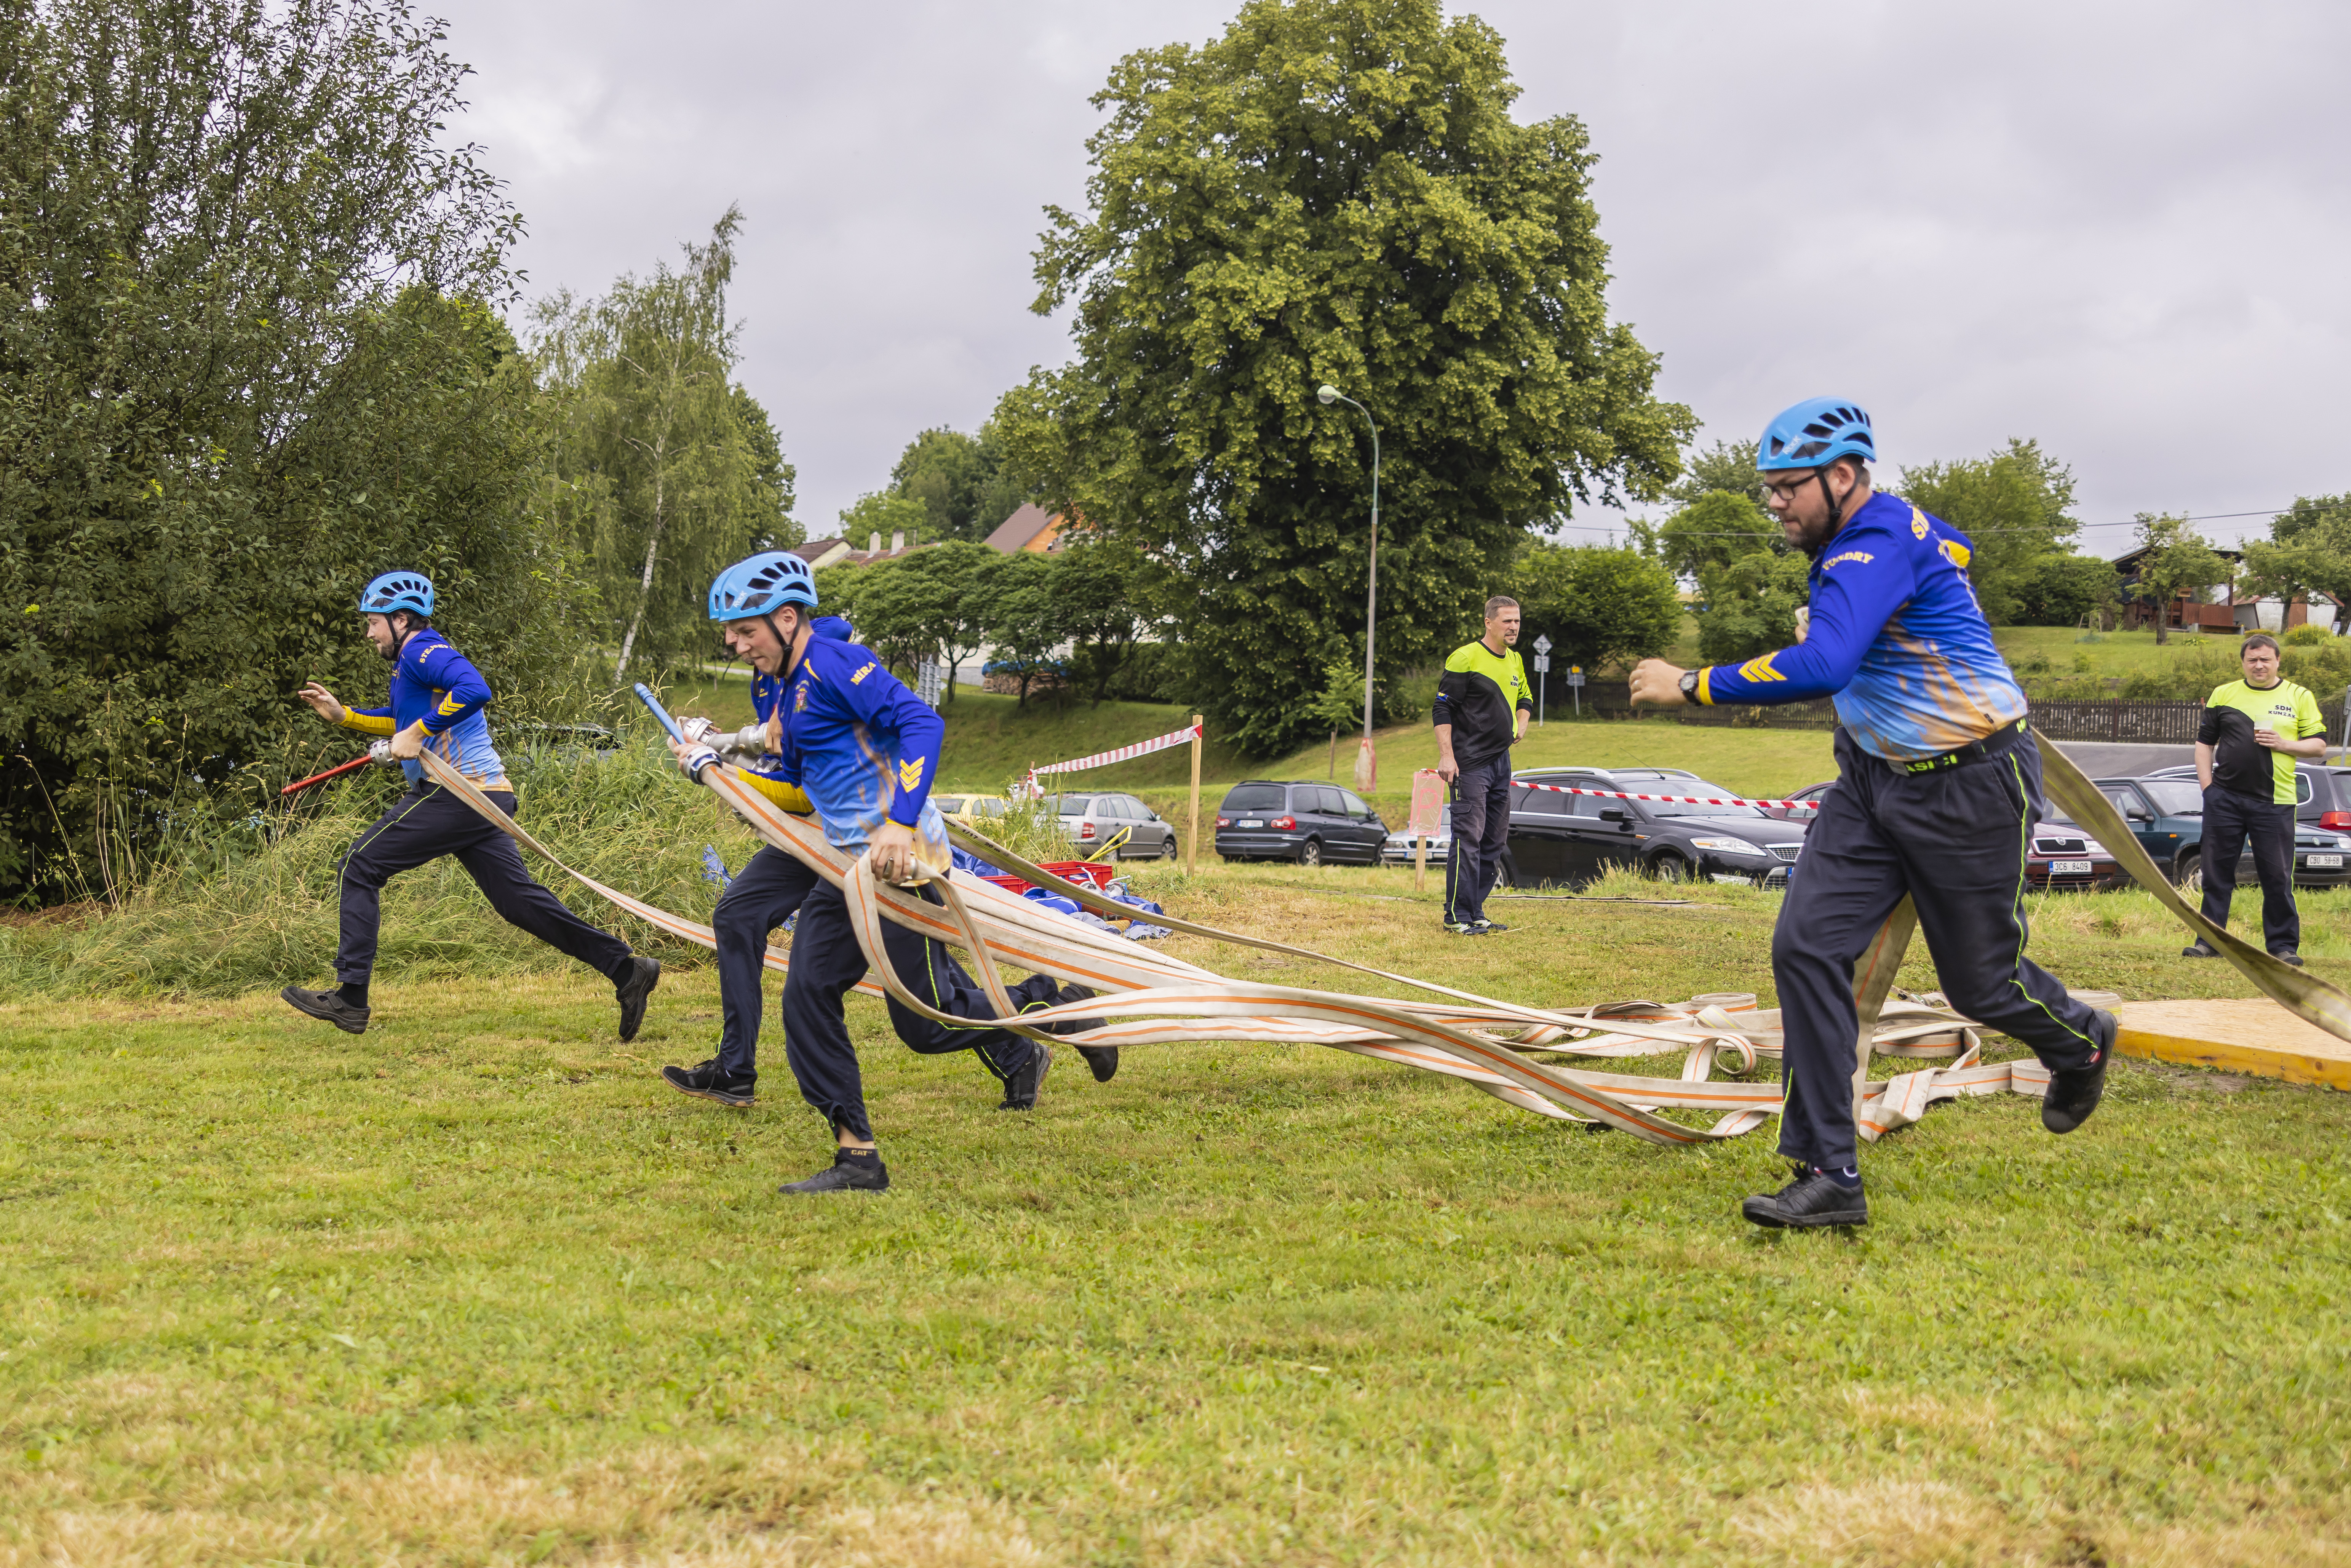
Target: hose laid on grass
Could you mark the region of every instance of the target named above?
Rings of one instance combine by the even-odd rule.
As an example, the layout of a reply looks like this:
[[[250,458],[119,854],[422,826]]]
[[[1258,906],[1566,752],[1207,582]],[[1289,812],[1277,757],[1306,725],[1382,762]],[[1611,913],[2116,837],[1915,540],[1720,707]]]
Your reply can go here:
[[[1322,1045],[1464,1080],[1510,1104],[1553,1119],[1620,1129],[1661,1145],[1701,1144],[1750,1132],[1782,1108],[1776,1084],[1714,1076],[1718,1067],[1742,1073],[1778,1055],[1777,1013],[1751,1009],[1751,998],[1699,998],[1679,1008],[1636,1002],[1560,1010],[1523,1007],[1288,945],[1162,915],[1154,923],[1210,940],[1324,963],[1425,992],[1409,999],[1245,983],[1060,915],[977,878],[931,878],[942,903],[878,882],[806,821],[788,815],[725,765],[710,765],[699,776],[764,839],[841,889],[871,974],[859,987],[950,1026],[970,1027],[975,1020],[939,1012],[899,980],[881,947],[883,919],[965,950],[1004,1028],[1036,1038],[1106,1047],[1230,1040]],[[2001,1092],[2043,1095],[2049,1073],[2033,1061],[1984,1063],[1976,1025],[1948,1010],[1893,998],[1892,987],[1916,923],[1906,899],[1855,968],[1861,1050],[1855,1109],[1863,1135],[1871,1139],[1918,1119],[1939,1100]],[[2268,994],[2331,1032],[2351,1040],[2351,997],[2231,937],[2184,904],[2080,770],[2053,750],[2046,759],[2050,794],[2116,851],[2125,868]],[[422,760],[436,781],[599,896],[674,935],[713,947],[712,932],[568,868],[454,769],[428,752]],[[1086,886],[1061,878],[958,823],[950,833],[995,864],[1110,919],[1131,913]],[[1088,986],[1098,994],[1086,1000],[1019,1013],[1010,1006],[998,965]],[[1585,1071],[1542,1059],[1678,1051],[1685,1057],[1677,1078]],[[1957,1058],[1883,1081],[1865,1078],[1872,1052]],[[1665,1119],[1667,1111],[1711,1113],[1719,1119],[1704,1129]],[[1055,1037],[1044,1026],[1102,1019],[1084,1031]],[[789,956],[769,947],[768,966],[787,968]]]

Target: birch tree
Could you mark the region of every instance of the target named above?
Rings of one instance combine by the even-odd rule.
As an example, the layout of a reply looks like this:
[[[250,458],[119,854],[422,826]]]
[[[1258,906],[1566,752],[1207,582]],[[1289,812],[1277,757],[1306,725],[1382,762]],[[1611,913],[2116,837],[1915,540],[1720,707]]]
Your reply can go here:
[[[761,546],[788,547],[801,539],[789,517],[794,477],[762,408],[731,379],[738,356],[738,327],[726,314],[742,212],[730,204],[704,244],[684,244],[682,267],[658,263],[651,277],[622,277],[603,298],[582,302],[562,293],[539,305],[535,346],[545,384],[559,407],[549,504],[594,565],[617,639],[616,683],[641,655],[657,662],[694,652],[708,640],[703,612],[703,591],[717,569]]]

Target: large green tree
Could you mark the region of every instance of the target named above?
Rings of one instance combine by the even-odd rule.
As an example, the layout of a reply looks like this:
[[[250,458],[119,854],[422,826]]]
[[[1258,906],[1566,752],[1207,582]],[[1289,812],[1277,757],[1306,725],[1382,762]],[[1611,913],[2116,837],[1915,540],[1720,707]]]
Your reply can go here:
[[[2072,514],[2074,482],[2071,471],[2029,439],[2011,438],[2004,448],[1983,458],[1929,464],[1903,469],[1896,488],[1900,496],[1968,535],[1972,551],[1967,569],[1986,617],[1997,624],[2012,623],[2023,613],[2047,557],[2065,554],[2081,526]]]
[[[2183,593],[2194,596],[2231,577],[2230,562],[2211,549],[2200,534],[2183,517],[2142,513],[2137,515],[2138,548],[2146,552],[2138,562],[2137,580],[2131,597],[2154,605],[2158,644],[2168,640],[2165,612]]]
[[[1203,703],[1241,746],[1270,753],[1313,731],[1313,678],[1339,634],[1363,622],[1373,449],[1361,414],[1315,401],[1326,381],[1369,407],[1382,437],[1379,675],[1384,683],[1441,654],[1528,533],[1587,500],[1647,497],[1673,477],[1690,414],[1651,395],[1656,359],[1605,311],[1606,254],[1587,186],[1593,158],[1583,125],[1569,116],[1520,124],[1500,37],[1474,16],[1447,19],[1436,0],[1250,0],[1218,39],[1130,54],[1095,99],[1110,120],[1091,141],[1087,211],[1053,210],[1037,257],[1040,314],[1071,307],[1077,360],[1010,392],[997,414],[1014,468],[1085,527],[1137,549],[1150,605],[1172,617]]]
[[[1525,549],[1509,580],[1523,613],[1522,649],[1541,634],[1552,639],[1553,671],[1563,674],[1571,665],[1593,672],[1663,653],[1672,647],[1680,633],[1681,612],[1673,573],[1656,559],[1634,548],[1568,547],[1534,542]]]
[[[642,652],[657,662],[705,653],[713,644],[705,613],[708,583],[718,570],[760,545],[787,548],[802,540],[790,517],[795,476],[761,405],[732,380],[738,330],[726,314],[741,214],[730,206],[704,245],[686,244],[682,268],[658,264],[651,278],[622,277],[602,298],[582,301],[560,293],[537,308],[534,348],[555,409],[558,434],[549,487],[550,507],[570,538],[596,566],[614,643],[616,681]]]
[[[539,454],[530,376],[492,308],[512,294],[505,258],[517,223],[475,151],[451,136],[464,69],[402,5],[359,0],[0,0],[0,901],[113,891],[170,834],[201,837],[208,821],[249,819],[293,766],[317,758],[324,732],[290,698],[306,677],[380,693],[384,668],[357,635],[355,597],[372,573],[408,565],[436,578],[447,622],[508,699],[538,684],[570,640],[560,622],[580,599],[568,556],[533,523],[530,480]]]
[[[1004,444],[993,420],[974,435],[942,427],[924,430],[909,444],[891,471],[891,493],[919,503],[925,508],[928,538],[982,540],[1025,502],[1033,498],[1028,488],[1006,467]]]

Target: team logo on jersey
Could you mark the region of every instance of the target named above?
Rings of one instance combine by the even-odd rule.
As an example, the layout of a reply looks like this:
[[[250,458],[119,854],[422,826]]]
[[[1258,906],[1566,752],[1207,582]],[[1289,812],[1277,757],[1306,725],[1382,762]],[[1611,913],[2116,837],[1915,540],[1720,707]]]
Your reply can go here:
[[[1938,540],[1938,551],[1956,567],[1965,570],[1972,555],[1970,549],[1953,540]]]
[[[451,694],[444,692],[436,711],[442,716],[446,716],[455,714],[460,710],[461,705],[457,704]]]
[[[805,684],[796,687],[793,694],[793,709],[795,713],[804,712],[807,705],[809,688]]]
[[[924,759],[918,758],[911,760],[902,760],[898,765],[898,775],[903,787],[910,790],[915,788],[922,779],[925,765]]]
[[[1846,561],[1854,561],[1863,564],[1867,564],[1874,560],[1874,555],[1868,552],[1855,550],[1847,552],[1833,557],[1822,564],[1824,570]]]
[[[851,676],[851,684],[853,685],[861,683],[876,666],[874,663],[870,661]]]
[[[1914,513],[1911,528],[1915,538],[1923,540],[1929,531],[1928,523],[1924,517]]]
[[[1787,678],[1771,665],[1772,654],[1766,654],[1750,660],[1740,666],[1738,673],[1741,677],[1753,681],[1783,681]]]

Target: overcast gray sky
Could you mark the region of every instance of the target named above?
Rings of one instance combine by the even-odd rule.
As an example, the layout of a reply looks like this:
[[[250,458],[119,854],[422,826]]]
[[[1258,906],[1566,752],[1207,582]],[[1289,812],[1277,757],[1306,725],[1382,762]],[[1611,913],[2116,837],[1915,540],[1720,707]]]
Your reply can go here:
[[[1830,392],[1863,401],[1892,465],[1987,454],[2011,434],[2035,436],[2075,470],[2088,548],[2116,553],[2137,510],[2241,513],[2351,488],[2343,430],[2351,371],[2351,98],[2339,84],[2351,47],[2351,7],[2335,2],[1871,4],[1799,8],[1731,0],[1501,0],[1471,7],[1506,37],[1525,120],[1572,111],[1591,130],[1603,233],[1613,247],[1612,311],[1663,355],[1662,393],[1692,405],[1714,437],[1750,438],[1780,405]],[[733,306],[745,324],[742,378],[770,411],[799,477],[799,518],[818,535],[929,424],[973,429],[1031,364],[1068,358],[1061,325],[1029,314],[1030,254],[1045,203],[1081,204],[1092,92],[1123,52],[1218,32],[1237,0],[646,4],[617,0],[468,0],[451,13],[450,48],[476,68],[466,125],[528,219],[529,291],[595,291],[702,235],[730,200],[748,214]],[[2217,541],[2266,527],[2260,517],[2205,524]]]

